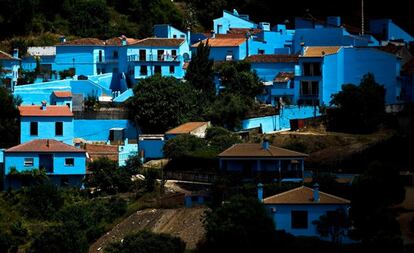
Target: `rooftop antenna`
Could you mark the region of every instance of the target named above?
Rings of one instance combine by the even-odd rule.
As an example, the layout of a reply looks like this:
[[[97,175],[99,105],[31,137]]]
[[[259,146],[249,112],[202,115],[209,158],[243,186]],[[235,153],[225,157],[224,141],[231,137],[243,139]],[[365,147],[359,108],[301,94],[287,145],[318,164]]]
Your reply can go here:
[[[364,35],[364,0],[361,0],[361,35]]]

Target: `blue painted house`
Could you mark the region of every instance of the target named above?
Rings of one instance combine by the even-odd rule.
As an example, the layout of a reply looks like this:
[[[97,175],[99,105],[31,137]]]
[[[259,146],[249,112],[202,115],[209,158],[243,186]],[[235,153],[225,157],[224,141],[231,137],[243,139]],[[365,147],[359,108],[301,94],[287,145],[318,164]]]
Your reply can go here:
[[[3,80],[5,83],[3,84],[10,88],[13,92],[15,86],[17,85],[18,73],[20,66],[21,59],[19,58],[18,57],[18,49],[13,50],[13,55],[11,55],[5,52],[1,51],[0,52],[0,65],[2,69],[0,75],[0,76]]]
[[[295,18],[295,33],[293,39],[293,53],[300,53],[303,46],[378,46],[379,42],[370,34],[360,35],[361,31],[359,28],[352,27],[341,24],[341,18],[337,16],[329,16],[326,21],[321,21],[311,17]]]
[[[165,142],[165,136],[162,134],[141,134],[139,135],[138,144],[138,151],[142,158],[146,161],[154,159],[159,159],[164,158],[163,149]]]
[[[40,47],[28,47],[27,51],[27,55],[22,58],[21,68],[27,71],[35,71],[37,66],[40,72],[36,79],[35,78],[35,83],[42,82],[52,81],[58,79],[58,71],[56,71],[55,59],[56,59],[56,46],[42,46]]]
[[[290,103],[292,103],[297,100],[297,88],[295,91],[294,80],[294,74],[295,68],[298,64],[299,57],[296,55],[285,55],[274,54],[270,55],[252,55],[245,59],[246,61],[250,62],[252,71],[255,71],[258,76],[264,84],[264,92],[257,97],[261,102],[275,106],[284,101]]]
[[[263,203],[266,209],[276,225],[276,230],[283,230],[295,236],[314,236],[324,240],[331,240],[331,238],[320,236],[317,231],[316,226],[313,222],[318,220],[323,215],[331,216],[338,215],[338,212],[342,212],[348,218],[348,210],[350,206],[350,201],[336,196],[319,191],[317,184],[314,189],[303,186],[262,199],[263,193],[261,188],[258,189],[258,197]],[[341,238],[343,243],[353,242],[347,237],[348,228],[344,230],[345,235]]]
[[[222,17],[213,20],[214,32],[217,34],[227,34],[227,33],[230,29],[231,28],[242,28],[253,29],[258,27],[258,25],[250,20],[248,15],[244,14],[239,14],[234,8],[233,12],[228,12],[230,11],[223,10],[223,14]]]
[[[391,20],[392,19],[372,19],[374,20],[370,20],[370,31],[376,36],[383,42],[394,41],[402,41],[406,43],[414,42],[414,37],[405,31]]]
[[[51,96],[51,105],[66,106],[70,108],[71,110],[72,106],[72,93],[69,91],[54,91]]]
[[[371,47],[345,47],[334,46],[330,47],[305,47],[303,53],[299,58],[300,71],[295,76],[295,86],[299,88],[299,97],[296,103],[307,105],[329,105],[332,95],[340,91],[343,84],[348,84],[350,83],[358,85],[365,74],[372,73],[378,83],[384,85],[386,92],[386,104],[393,104],[402,102],[400,98],[401,89],[398,80],[400,73],[400,62],[397,56]]]
[[[248,143],[236,144],[224,151],[218,155],[221,170],[230,173],[240,174],[244,178],[251,179],[261,175],[265,180],[276,181],[294,181],[298,182],[303,181],[304,159],[309,155],[269,145],[269,143],[266,139],[262,144]]]
[[[77,187],[81,187],[83,179],[86,173],[86,152],[83,150],[52,139],[36,139],[5,150],[4,155],[5,180],[4,184],[6,189],[10,188],[18,188],[30,183],[23,180],[16,174],[37,169],[44,169],[46,173],[54,183],[60,186],[64,186],[68,185]]]
[[[129,47],[122,48],[122,54],[126,59],[126,61],[121,62],[119,66],[120,71],[128,74],[132,82],[158,74],[165,76],[169,76],[181,79],[184,77],[185,73],[184,64],[188,62],[191,56],[187,39],[181,38],[146,38],[128,46]]]
[[[41,106],[36,105],[30,106],[19,106],[20,116],[20,143],[24,143],[38,139],[53,139],[64,142],[69,145],[73,144],[74,131],[73,114],[69,107],[65,105],[61,106],[55,105],[47,105],[45,101]]]
[[[243,36],[235,36],[237,37],[225,35],[221,36],[215,36],[194,44],[191,47],[191,49],[194,53],[200,43],[208,44],[210,47],[210,59],[217,61],[230,61],[234,60],[237,61],[245,59],[248,55],[248,42],[252,39],[248,39]]]

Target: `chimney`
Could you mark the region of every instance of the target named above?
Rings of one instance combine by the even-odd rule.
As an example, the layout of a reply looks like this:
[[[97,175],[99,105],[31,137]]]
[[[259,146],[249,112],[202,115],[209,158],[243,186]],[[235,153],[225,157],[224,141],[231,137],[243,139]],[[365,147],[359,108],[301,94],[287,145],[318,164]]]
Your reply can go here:
[[[261,202],[262,204],[263,200],[263,184],[261,183],[260,182],[257,186],[257,197],[260,203]]]
[[[13,50],[13,57],[15,58],[19,58],[19,50],[20,49],[16,48],[14,49]]]
[[[186,33],[187,39],[186,37],[188,45],[191,45],[191,31],[189,26],[187,29],[187,35]]]
[[[41,110],[46,110],[47,106],[47,103],[44,99],[41,103]]]
[[[61,43],[65,43],[66,41],[66,40],[65,36],[62,36],[59,38],[60,42]]]
[[[215,38],[215,31],[213,30],[211,30],[211,38]]]
[[[319,185],[316,183],[315,182],[313,189],[313,202],[318,202],[320,201],[319,194]]]
[[[262,146],[263,149],[265,150],[269,150],[269,141],[266,137],[263,141]]]
[[[127,39],[125,35],[122,35],[121,38],[121,44],[122,46],[126,46],[127,44]]]

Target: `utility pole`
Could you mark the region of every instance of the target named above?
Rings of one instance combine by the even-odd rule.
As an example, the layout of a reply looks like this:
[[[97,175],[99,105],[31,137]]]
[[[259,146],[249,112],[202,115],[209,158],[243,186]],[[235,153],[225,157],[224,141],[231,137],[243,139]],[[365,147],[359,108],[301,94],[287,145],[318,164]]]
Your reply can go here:
[[[361,35],[364,35],[364,0],[361,0]]]

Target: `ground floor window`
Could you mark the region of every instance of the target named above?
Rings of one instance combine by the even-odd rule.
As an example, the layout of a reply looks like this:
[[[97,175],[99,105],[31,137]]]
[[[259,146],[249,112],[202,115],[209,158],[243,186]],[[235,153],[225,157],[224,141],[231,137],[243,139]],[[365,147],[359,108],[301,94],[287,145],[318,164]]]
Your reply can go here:
[[[292,211],[291,214],[291,227],[295,229],[307,229],[308,227],[308,212],[306,211]]]
[[[74,166],[74,158],[65,158],[65,166]]]
[[[25,158],[24,161],[24,166],[27,167],[32,167],[34,164],[34,159],[32,158]]]
[[[319,94],[319,82],[317,81],[301,81],[300,92],[301,95],[304,96],[318,96]]]
[[[140,68],[140,75],[142,76],[146,76],[148,72],[147,67],[146,65],[141,65]]]

